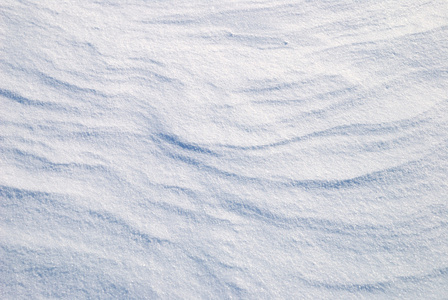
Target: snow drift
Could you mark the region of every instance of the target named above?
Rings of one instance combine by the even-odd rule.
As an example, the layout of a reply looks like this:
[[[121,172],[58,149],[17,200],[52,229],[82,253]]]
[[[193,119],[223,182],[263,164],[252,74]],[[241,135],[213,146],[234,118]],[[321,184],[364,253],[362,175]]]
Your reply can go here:
[[[2,299],[58,298],[187,298],[312,299],[409,298],[441,299],[448,296],[448,9],[447,1],[290,1],[144,1],[28,1],[5,0],[0,7],[0,195],[1,203],[0,294]]]

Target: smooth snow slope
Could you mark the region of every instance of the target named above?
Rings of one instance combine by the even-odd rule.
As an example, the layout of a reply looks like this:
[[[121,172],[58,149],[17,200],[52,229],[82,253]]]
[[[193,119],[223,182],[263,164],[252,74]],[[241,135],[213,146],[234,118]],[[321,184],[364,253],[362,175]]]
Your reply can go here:
[[[440,299],[448,297],[448,2],[411,0],[334,1],[276,0],[173,1],[151,0],[46,1],[4,0],[0,2],[0,204],[0,299],[64,298],[163,299],[278,299],[367,298]]]

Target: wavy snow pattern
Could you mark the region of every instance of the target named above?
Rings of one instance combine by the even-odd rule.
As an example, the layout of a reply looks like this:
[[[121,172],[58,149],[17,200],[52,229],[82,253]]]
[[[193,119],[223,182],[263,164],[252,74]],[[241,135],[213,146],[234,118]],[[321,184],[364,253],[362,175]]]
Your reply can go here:
[[[448,5],[446,1],[206,1],[94,1],[5,1],[1,4],[0,81],[0,153],[1,259],[0,294],[2,299],[58,298],[173,299],[241,298],[258,299],[410,298],[440,299],[448,297],[448,95]]]

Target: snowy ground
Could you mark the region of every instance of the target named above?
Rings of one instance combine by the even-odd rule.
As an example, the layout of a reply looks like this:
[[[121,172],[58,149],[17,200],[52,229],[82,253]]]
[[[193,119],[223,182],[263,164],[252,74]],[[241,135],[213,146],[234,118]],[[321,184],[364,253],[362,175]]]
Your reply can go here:
[[[0,9],[0,295],[2,299],[62,298],[263,299],[352,299],[369,298],[437,299],[448,298],[448,2],[411,0],[334,0],[187,1],[137,0],[59,1],[1,0]]]

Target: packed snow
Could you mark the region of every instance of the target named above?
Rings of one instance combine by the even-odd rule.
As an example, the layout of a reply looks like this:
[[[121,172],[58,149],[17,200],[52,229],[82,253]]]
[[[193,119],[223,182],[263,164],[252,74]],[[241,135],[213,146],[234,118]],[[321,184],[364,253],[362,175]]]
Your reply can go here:
[[[0,298],[5,299],[364,299],[448,299],[448,1],[392,0],[271,0],[171,1],[153,0],[99,1],[1,0],[0,11]]]

